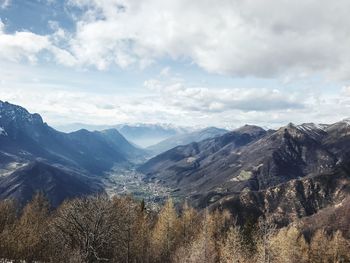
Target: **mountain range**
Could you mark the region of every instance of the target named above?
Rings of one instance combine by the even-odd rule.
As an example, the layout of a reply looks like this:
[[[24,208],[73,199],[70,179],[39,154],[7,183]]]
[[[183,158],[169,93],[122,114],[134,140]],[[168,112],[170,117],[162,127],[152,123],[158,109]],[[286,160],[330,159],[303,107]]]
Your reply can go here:
[[[102,191],[103,189],[94,177],[112,169],[116,165],[122,165],[130,162],[137,158],[143,158],[145,153],[131,144],[115,129],[91,132],[84,130],[68,133],[59,132],[44,123],[39,114],[31,114],[25,109],[19,106],[0,101],[0,198],[14,197],[23,201],[30,199],[33,193],[38,190],[43,191],[56,204],[68,197]]]
[[[142,176],[142,184],[163,186],[177,200],[187,199],[193,206],[201,209],[207,207],[211,209],[226,208],[236,215],[238,222],[263,215],[282,226],[299,219],[307,231],[320,224],[328,224],[336,214],[346,219],[335,222],[332,226],[336,228],[349,229],[350,209],[348,202],[350,196],[350,120],[345,120],[330,124],[320,124],[308,123],[297,125],[291,123],[276,130],[268,130],[250,124],[228,132],[214,127],[193,131],[182,131],[147,149],[142,149],[129,142],[117,129],[109,129],[98,131],[89,131],[85,129],[67,133],[57,131],[44,122],[39,114],[32,114],[22,107],[5,102],[0,102],[0,199],[14,198],[23,204],[30,200],[35,192],[39,191],[44,193],[55,207],[68,198],[105,192],[105,186],[102,180],[118,167],[122,167],[123,186],[127,177],[127,169],[131,169],[130,180],[135,180],[136,172]],[[124,126],[122,130],[135,135],[139,132],[146,134],[154,129],[148,127],[147,132]],[[154,128],[155,137],[160,135]],[[150,153],[159,154],[150,158]]]
[[[206,128],[184,133],[170,137],[156,144],[150,146],[146,148],[151,154],[155,155],[164,152],[177,146],[184,145],[186,145],[193,142],[197,142],[210,138],[214,138],[214,137],[222,135],[228,132],[228,130],[218,128],[214,127],[209,127],[207,128]]]
[[[329,125],[318,125],[310,123],[299,125],[289,124],[276,130],[265,130],[257,126],[247,125],[217,137],[173,148],[149,160],[138,168],[144,173],[146,182],[155,182],[165,185],[173,190],[173,195],[179,198],[185,197],[196,207],[227,208],[241,220],[269,215],[278,224],[284,225],[298,218],[306,218],[313,215],[315,221],[320,220],[316,215],[325,209],[337,208],[349,198],[350,130],[350,122],[346,120]]]
[[[151,146],[169,138],[179,135],[186,134],[192,131],[193,129],[189,127],[184,127],[167,124],[150,124],[144,123],[128,124],[106,125],[95,125],[79,123],[71,123],[73,124],[59,125],[55,127],[62,132],[67,132],[67,133],[83,129],[91,131],[98,131],[110,129],[115,129],[119,131],[129,142],[144,148]]]

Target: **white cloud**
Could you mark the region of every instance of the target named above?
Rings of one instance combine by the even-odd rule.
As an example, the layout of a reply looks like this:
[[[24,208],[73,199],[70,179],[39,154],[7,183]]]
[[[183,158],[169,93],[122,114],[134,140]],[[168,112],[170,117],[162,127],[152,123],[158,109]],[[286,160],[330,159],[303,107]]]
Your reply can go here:
[[[84,13],[76,18],[76,28],[72,31],[61,28],[59,22],[51,21],[49,27],[55,32],[50,35],[43,35],[22,31],[11,33],[7,32],[4,24],[0,21],[0,60],[20,61],[25,59],[35,63],[42,53],[57,63],[71,67],[94,67],[104,70],[117,65],[122,68],[137,66],[143,68],[153,63],[176,60],[194,63],[209,72],[227,74],[232,76],[281,77],[281,88],[261,88],[258,81],[252,80],[254,88],[219,88],[210,88],[203,84],[190,84],[175,74],[177,65],[167,64],[156,78],[145,81],[144,86],[149,89],[134,96],[124,96],[116,94],[97,94],[100,83],[96,85],[94,93],[71,87],[58,77],[45,83],[38,82],[28,86],[26,81],[18,82],[18,72],[11,73],[11,79],[7,81],[2,71],[0,75],[0,98],[9,100],[39,112],[50,122],[72,122],[76,121],[93,123],[138,122],[171,122],[183,124],[200,124],[225,126],[252,123],[264,125],[280,125],[291,121],[299,123],[305,121],[332,122],[350,115],[350,89],[346,84],[340,92],[330,91],[326,94],[311,86],[311,92],[291,88],[295,76],[301,79],[313,75],[350,80],[350,20],[348,13],[350,2],[342,0],[336,2],[309,0],[303,1],[271,0],[259,1],[223,0],[219,2],[211,0],[142,0],[70,0],[68,4],[78,6]],[[62,82],[66,89],[51,87]],[[91,80],[87,72],[85,82]],[[212,81],[217,76],[211,75]]]
[[[124,68],[134,65],[144,68],[162,59],[189,60],[209,72],[234,76],[281,77],[287,80],[292,76],[320,74],[333,79],[350,79],[350,54],[349,50],[350,38],[350,20],[348,13],[350,2],[346,0],[333,1],[321,0],[294,1],[282,0],[248,1],[234,0],[224,0],[219,2],[212,0],[195,0],[191,1],[181,0],[69,0],[68,5],[81,8],[82,14],[78,12],[73,13],[76,22],[75,29],[68,33],[51,22],[51,27],[55,27],[55,33],[50,36],[42,36],[27,32],[17,32],[11,35],[1,32],[2,46],[7,51],[0,52],[13,60],[23,56],[33,60],[36,54],[45,48],[51,52],[58,63],[68,66],[95,67],[100,70],[105,70],[114,65]],[[8,5],[9,0],[2,0],[3,6]],[[76,8],[66,8],[67,12]]]
[[[177,58],[188,58],[201,67],[210,72],[221,73],[236,76],[249,76],[267,77],[292,74],[310,74],[324,72],[329,76],[339,78],[349,78],[350,60],[349,44],[350,40],[350,20],[348,14],[350,2],[345,0],[334,2],[325,0],[291,1],[284,0],[280,1],[273,0],[259,1],[224,0],[219,2],[211,0],[196,0],[192,1],[178,0],[165,1],[161,0],[70,0],[69,4],[79,6],[86,11],[77,23],[76,33],[70,42],[70,50],[80,64],[93,65],[100,69],[104,69],[115,63],[121,67],[125,67],[135,63],[146,64],[165,57]]]
[[[343,86],[341,90],[341,94],[345,96],[350,97],[350,86]]]
[[[9,7],[11,3],[11,0],[0,0],[0,9],[5,9]]]
[[[59,48],[59,44],[63,41],[67,40],[68,37],[65,31],[58,27],[56,27],[56,31],[51,35],[41,35],[26,31],[17,31],[12,34],[5,32],[5,24],[0,20],[0,58],[3,59],[14,62],[18,62],[25,59],[31,63],[36,63],[40,54],[41,53],[46,51],[53,55],[54,61],[66,66],[73,66],[77,65],[77,59],[67,50]]]
[[[334,122],[350,116],[350,96],[344,96],[344,92],[348,92],[347,87],[331,96],[321,93],[313,96],[312,92],[306,92],[302,90],[291,92],[276,89],[258,88],[232,89],[218,88],[214,89],[203,86],[195,86],[177,78],[172,78],[171,73],[168,78],[152,79],[144,83],[149,92],[145,93],[137,92],[123,95],[120,91],[111,89],[107,92],[84,88],[84,83],[95,82],[87,73],[83,79],[79,78],[80,84],[72,80],[77,73],[65,75],[53,70],[48,69],[44,71],[38,68],[22,66],[15,63],[11,64],[0,61],[0,100],[5,100],[24,106],[32,112],[39,112],[50,125],[77,122],[96,124],[112,124],[124,122],[133,123],[137,122],[154,123],[159,122],[183,125],[191,125],[229,127],[234,128],[248,123],[276,128],[289,122],[301,123],[310,121],[328,123]]]
[[[304,98],[299,94],[297,94],[282,92],[276,89],[254,88],[219,88],[211,89],[204,87],[186,87],[186,83],[182,81],[162,81],[155,79],[151,79],[144,82],[144,86],[150,90],[158,93],[164,103],[169,106],[173,106],[191,112],[195,111],[205,113],[211,113],[216,112],[220,113],[232,110],[237,110],[245,112],[254,111],[270,111],[279,110],[300,109],[304,108]]]
[[[36,56],[38,53],[46,49],[50,46],[50,42],[48,37],[39,35],[29,32],[16,32],[13,34],[6,34],[4,30],[5,30],[5,26],[0,19],[0,58],[9,60],[14,61],[18,61],[24,58],[32,62],[35,62],[37,57]]]

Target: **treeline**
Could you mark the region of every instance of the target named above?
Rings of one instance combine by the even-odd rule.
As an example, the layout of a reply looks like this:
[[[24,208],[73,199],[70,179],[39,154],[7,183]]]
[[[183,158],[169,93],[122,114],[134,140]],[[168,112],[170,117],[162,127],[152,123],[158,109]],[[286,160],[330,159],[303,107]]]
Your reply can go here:
[[[130,197],[115,197],[111,199],[105,196],[89,197],[67,201],[58,208],[52,211],[47,200],[39,194],[19,212],[15,201],[7,200],[0,202],[0,262],[146,262],[176,262],[180,263],[191,262],[205,263],[220,262],[240,263],[249,262],[350,262],[350,243],[338,232],[331,234],[319,229],[307,241],[297,227],[293,226],[277,230],[274,225],[261,218],[257,223],[249,221],[242,227],[237,226],[233,216],[226,211],[198,212],[185,203],[178,213],[170,198],[158,212],[148,210],[143,202],[136,201]]]

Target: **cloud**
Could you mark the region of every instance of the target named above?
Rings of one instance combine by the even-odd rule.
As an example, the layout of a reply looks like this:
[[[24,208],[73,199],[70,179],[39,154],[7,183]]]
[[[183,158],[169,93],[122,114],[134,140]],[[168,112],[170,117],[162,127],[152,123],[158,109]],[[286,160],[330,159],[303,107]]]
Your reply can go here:
[[[350,86],[343,86],[341,90],[341,94],[346,97],[350,97]]]
[[[37,53],[46,50],[50,52],[54,61],[65,66],[78,67],[94,67],[100,70],[105,70],[116,65],[122,69],[135,66],[142,68],[166,60],[190,61],[208,72],[238,77],[252,76],[265,78],[278,77],[288,79],[292,76],[322,75],[329,79],[350,80],[350,19],[347,12],[350,8],[350,2],[346,0],[333,1],[321,0],[294,1],[282,0],[248,1],[236,0],[222,0],[219,5],[215,0],[194,0],[190,2],[183,0],[68,0],[66,10],[74,18],[75,26],[67,31],[52,23],[55,31],[52,35],[43,36],[28,32],[17,32],[11,35],[1,32],[2,46],[2,56],[13,60],[24,57],[34,60]],[[10,0],[2,0],[1,6],[7,6]]]
[[[349,44],[350,40],[350,20],[347,12],[350,8],[350,2],[345,0],[334,2],[325,0],[291,1],[284,0],[280,1],[273,0],[259,1],[224,0],[219,2],[211,0],[194,0],[190,2],[183,0],[147,0],[143,1],[133,0],[70,0],[69,4],[79,8],[84,11],[77,21],[75,33],[69,43],[70,51],[81,65],[91,65],[104,70],[114,63],[123,68],[134,64],[147,65],[163,58],[181,59],[188,58],[206,71],[234,76],[272,77],[293,74],[311,74],[323,72],[333,78],[349,78],[350,60]]]
[[[350,2],[343,0],[333,2],[324,0],[288,1],[222,0],[219,4],[212,0],[142,0],[69,0],[67,12],[71,12],[75,26],[64,28],[58,16],[49,23],[50,33],[42,35],[20,29],[16,32],[7,32],[4,23],[0,22],[0,63],[8,67],[6,60],[17,62],[24,60],[34,63],[43,59],[45,63],[49,60],[68,67],[107,70],[116,66],[123,68],[145,67],[159,63],[158,67],[139,75],[131,74],[137,80],[131,84],[121,78],[107,77],[106,82],[94,80],[90,72],[107,76],[124,71],[115,71],[111,74],[91,71],[84,75],[71,75],[69,80],[61,80],[58,72],[64,68],[56,67],[51,80],[41,84],[41,75],[37,76],[38,82],[27,84],[28,77],[18,83],[18,71],[13,71],[7,81],[1,68],[0,97],[23,105],[34,111],[41,112],[49,122],[85,122],[102,124],[120,122],[170,122],[186,124],[230,125],[237,126],[246,123],[277,126],[291,121],[296,122],[311,121],[330,122],[350,116],[350,89],[345,81],[343,89],[336,87],[338,82],[326,82],[331,87],[325,92],[314,84],[312,76],[346,80],[350,80],[350,20],[348,13]],[[247,76],[280,78],[271,89],[264,81],[255,78],[235,79],[218,77],[216,73],[237,77]],[[194,75],[185,80],[177,72],[178,67],[185,72],[184,64],[193,64],[213,74],[206,74],[192,66],[185,76]],[[106,85],[117,87],[114,94],[103,94]],[[131,90],[135,89],[133,95],[124,96],[120,95],[123,88]],[[84,81],[78,88],[74,87],[74,81]],[[217,79],[219,87],[211,88]],[[22,72],[28,72],[30,67],[23,67]],[[157,69],[163,68],[159,74],[152,73]],[[140,87],[144,78],[145,91]],[[59,84],[65,88],[52,87]],[[249,83],[240,87],[240,83]],[[276,89],[277,83],[282,86]]]
[[[150,90],[157,92],[166,105],[177,107],[189,111],[196,111],[204,113],[221,112],[236,110],[247,112],[252,111],[271,111],[278,110],[301,109],[305,107],[302,102],[303,98],[299,95],[280,91],[275,89],[257,88],[219,88],[211,89],[204,87],[186,87],[186,83],[182,81],[178,82],[161,81],[156,79],[151,79],[144,82],[144,86]]]
[[[11,0],[0,0],[0,9],[5,9],[9,7],[11,3]]]
[[[40,69],[40,65],[33,67],[0,61],[1,80],[0,85],[0,99],[24,106],[31,111],[40,113],[49,124],[63,124],[77,122],[92,123],[96,124],[135,123],[141,122],[148,123],[171,123],[183,125],[197,125],[238,126],[245,123],[270,123],[284,121],[289,118],[292,112],[295,117],[300,119],[300,113],[305,110],[303,100],[294,105],[301,96],[297,94],[289,97],[283,92],[271,89],[238,89],[210,88],[190,85],[187,81],[174,77],[169,73],[168,77],[159,76],[160,79],[152,79],[145,82],[146,92],[136,91],[130,94],[122,93],[116,89],[109,89],[105,92],[87,88],[84,84],[91,82],[93,86],[99,83],[89,74],[84,75],[84,80],[80,79],[81,83],[72,80],[81,74],[72,72],[67,75],[50,68],[44,70]],[[268,100],[264,94],[270,94],[270,106],[253,106],[260,98],[264,103]]]
[[[289,92],[272,88],[211,88],[194,84],[185,80],[181,80],[170,73],[167,77],[161,76],[149,80],[144,83],[147,92],[136,91],[129,94],[123,93],[116,89],[108,89],[108,92],[99,92],[99,90],[86,88],[86,83],[99,84],[91,74],[84,74],[84,78],[76,79],[81,74],[73,71],[67,75],[54,69],[40,69],[40,65],[33,67],[0,61],[0,99],[24,106],[32,112],[39,112],[50,125],[57,125],[78,122],[102,125],[121,123],[171,123],[182,125],[214,126],[232,128],[240,126],[247,123],[276,128],[290,122],[298,123],[307,122],[331,123],[350,116],[350,96],[344,96],[348,92],[347,88],[340,89],[332,95],[322,92],[314,94],[310,91],[299,89]]]
[[[4,30],[5,30],[5,26],[0,19],[0,58],[5,59],[12,61],[18,61],[24,58],[32,62],[35,62],[37,58],[36,55],[50,46],[50,42],[48,37],[39,35],[29,32],[16,32],[13,34],[6,34]]]
[[[27,31],[16,31],[15,33],[11,34],[5,32],[5,24],[0,20],[0,58],[3,59],[14,62],[18,62],[22,60],[30,61],[28,62],[32,63],[36,63],[40,54],[46,52],[52,55],[51,57],[54,58],[54,61],[67,66],[72,66],[76,65],[76,59],[72,56],[70,52],[64,49],[59,48],[55,43],[61,41],[65,37],[65,33],[62,29],[58,28],[52,35],[41,35],[37,34]]]

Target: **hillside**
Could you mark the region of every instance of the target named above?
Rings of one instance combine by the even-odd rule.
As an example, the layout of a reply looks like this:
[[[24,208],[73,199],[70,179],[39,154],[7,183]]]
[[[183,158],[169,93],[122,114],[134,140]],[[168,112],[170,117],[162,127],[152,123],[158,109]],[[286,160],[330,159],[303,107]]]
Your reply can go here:
[[[184,145],[194,142],[198,142],[211,138],[222,135],[228,132],[227,130],[214,127],[209,127],[200,130],[182,134],[173,136],[158,143],[154,145],[145,148],[153,154],[156,155],[171,149],[177,146]]]

